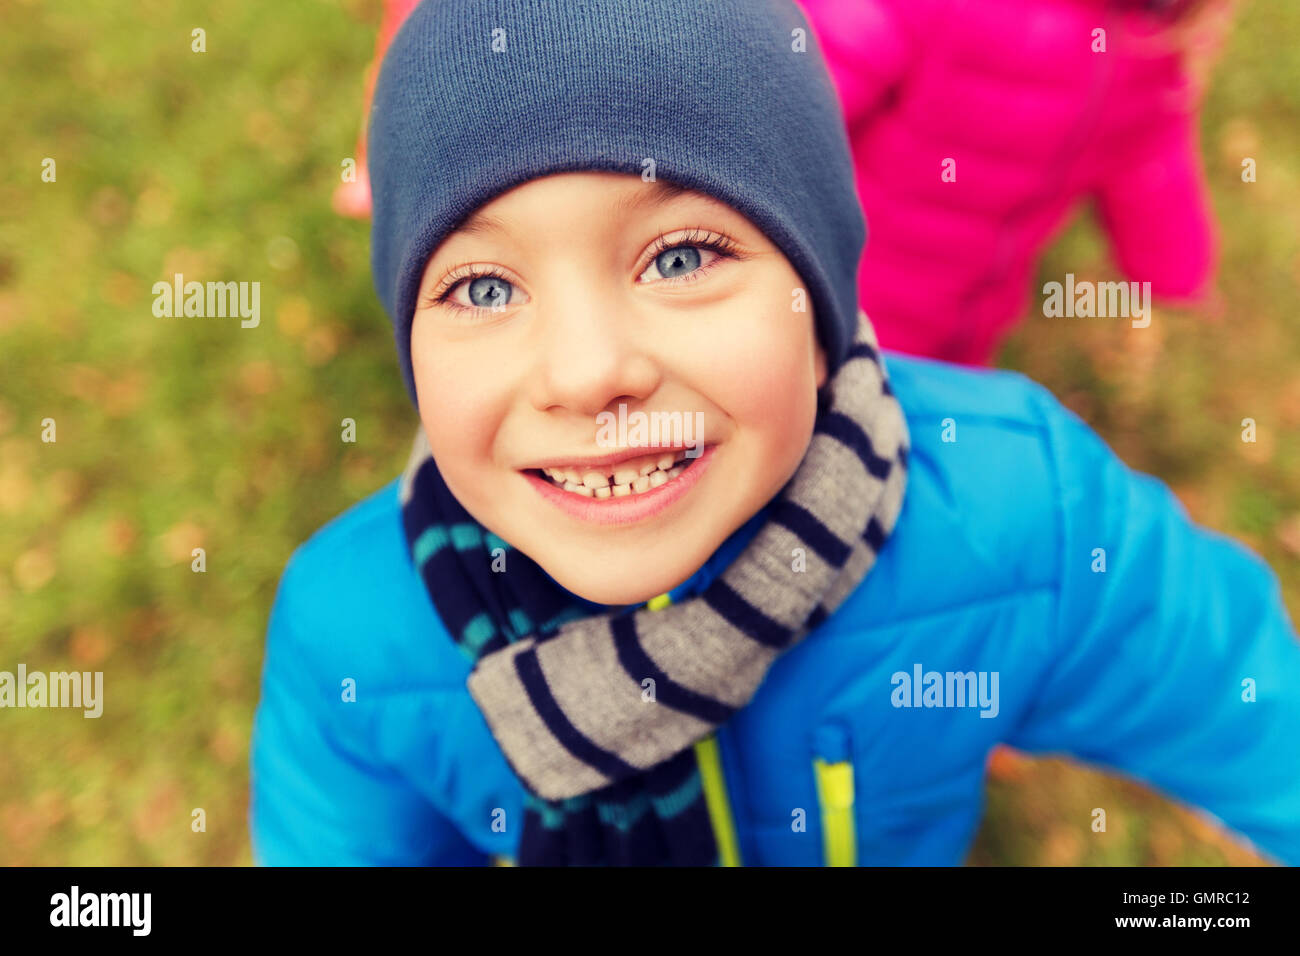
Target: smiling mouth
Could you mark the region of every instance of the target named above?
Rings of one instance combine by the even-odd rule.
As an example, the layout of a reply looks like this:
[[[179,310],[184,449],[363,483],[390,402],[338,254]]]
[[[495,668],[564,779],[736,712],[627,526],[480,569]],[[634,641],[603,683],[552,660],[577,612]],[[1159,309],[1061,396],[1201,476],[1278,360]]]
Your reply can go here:
[[[685,449],[653,453],[611,465],[597,466],[585,465],[528,469],[528,472],[575,496],[602,499],[636,496],[661,487],[674,481],[699,460],[698,456],[689,458]]]

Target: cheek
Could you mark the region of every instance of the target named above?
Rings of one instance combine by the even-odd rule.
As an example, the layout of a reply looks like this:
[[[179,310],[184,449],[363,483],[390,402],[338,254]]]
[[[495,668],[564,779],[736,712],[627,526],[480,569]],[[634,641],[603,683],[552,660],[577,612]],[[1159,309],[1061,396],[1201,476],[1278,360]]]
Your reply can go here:
[[[809,357],[796,346],[772,349],[769,354],[758,356],[746,372],[737,376],[730,389],[730,415],[760,441],[767,456],[775,462],[797,461],[801,458],[814,421],[816,408],[816,383]]]
[[[412,363],[420,415],[434,455],[449,484],[454,484],[457,476],[471,475],[490,464],[494,437],[505,400],[498,378],[482,370],[463,346],[439,346],[413,331],[411,347]]]
[[[717,363],[713,369],[711,394],[732,419],[758,437],[771,449],[806,441],[815,417],[817,388],[811,320],[806,315],[775,312],[750,325],[743,336],[735,338],[724,361]],[[802,455],[802,444],[790,449],[798,457]]]

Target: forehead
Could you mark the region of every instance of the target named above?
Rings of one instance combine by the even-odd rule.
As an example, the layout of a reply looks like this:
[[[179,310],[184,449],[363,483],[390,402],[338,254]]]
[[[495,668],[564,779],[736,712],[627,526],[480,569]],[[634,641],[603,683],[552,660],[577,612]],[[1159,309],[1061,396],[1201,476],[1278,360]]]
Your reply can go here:
[[[594,179],[606,180],[606,188],[618,191],[620,195],[610,204],[609,211],[613,217],[625,217],[635,213],[646,212],[681,198],[690,198],[714,204],[727,209],[731,208],[712,197],[667,180],[643,181],[635,174],[592,173],[561,173],[528,181],[486,203],[464,220],[450,235],[481,235],[506,231],[506,226],[501,216],[493,213],[514,198],[518,198],[525,189],[534,192],[538,186],[557,185],[581,189],[591,189]]]

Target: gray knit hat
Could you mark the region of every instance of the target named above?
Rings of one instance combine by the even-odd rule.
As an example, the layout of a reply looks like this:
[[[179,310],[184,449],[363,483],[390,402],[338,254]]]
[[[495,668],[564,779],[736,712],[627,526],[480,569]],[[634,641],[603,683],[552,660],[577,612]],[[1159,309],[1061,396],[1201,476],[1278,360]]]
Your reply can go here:
[[[425,0],[402,26],[386,55],[375,89],[368,136],[368,162],[373,196],[372,265],[375,285],[393,324],[404,381],[414,400],[409,332],[423,268],[438,245],[479,206],[524,181],[562,171],[603,170],[641,175],[651,158],[657,177],[718,198],[748,218],[782,251],[808,287],[831,372],[842,362],[857,327],[857,266],[865,236],[838,99],[806,19],[791,0],[705,0],[677,5],[654,0]]]

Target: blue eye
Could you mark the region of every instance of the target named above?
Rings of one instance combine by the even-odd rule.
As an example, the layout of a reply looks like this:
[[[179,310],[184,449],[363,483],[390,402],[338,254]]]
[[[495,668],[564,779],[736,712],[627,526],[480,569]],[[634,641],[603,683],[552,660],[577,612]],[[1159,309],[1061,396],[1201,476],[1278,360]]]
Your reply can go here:
[[[693,272],[701,266],[701,257],[698,249],[691,246],[678,246],[665,250],[656,257],[654,262],[660,276],[664,278],[674,278]]]
[[[491,308],[508,304],[511,298],[513,288],[510,283],[496,276],[481,276],[471,281],[468,285],[468,296],[473,305],[483,308]]]
[[[670,287],[698,280],[708,275],[724,260],[739,260],[747,258],[734,241],[727,236],[702,227],[692,227],[684,233],[671,239],[662,236],[656,240],[650,252],[653,257],[637,281],[644,283],[664,283]]]

